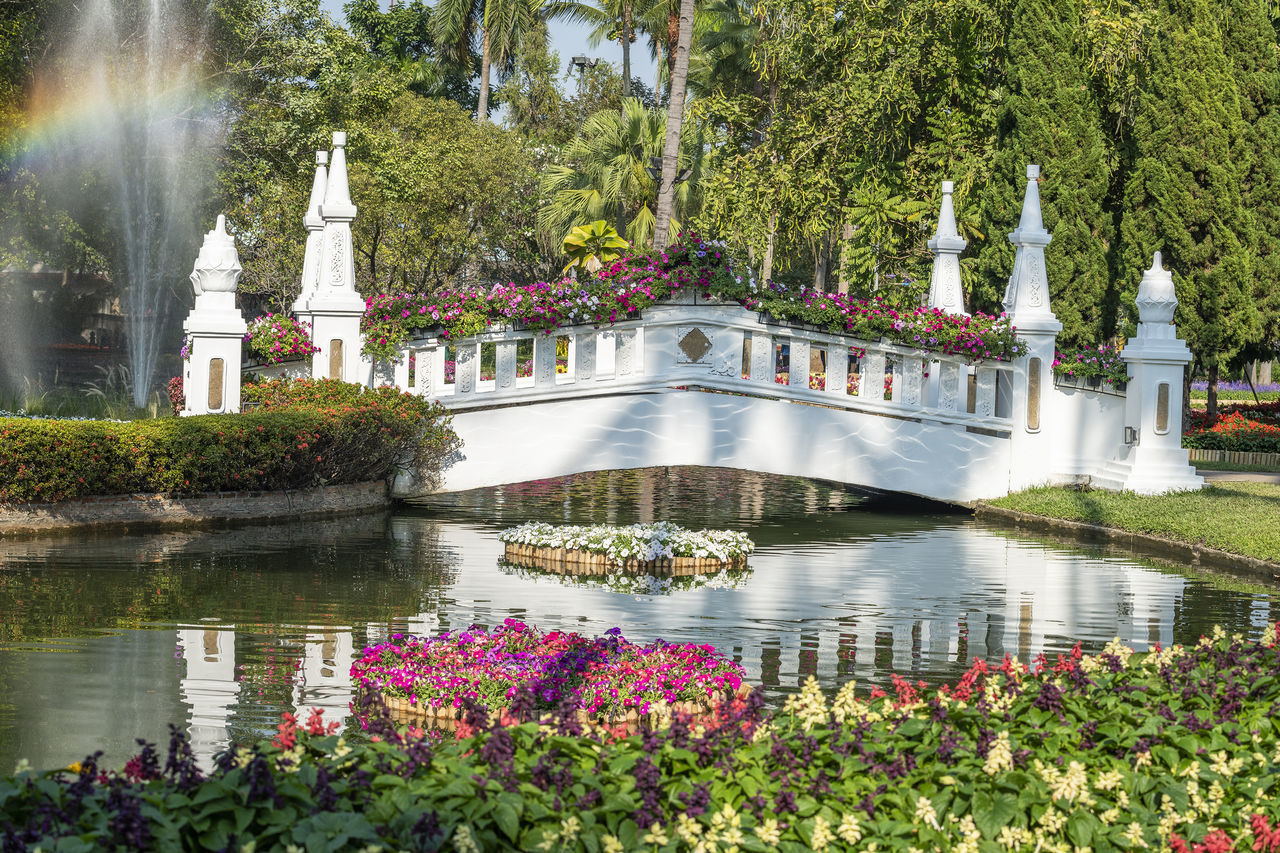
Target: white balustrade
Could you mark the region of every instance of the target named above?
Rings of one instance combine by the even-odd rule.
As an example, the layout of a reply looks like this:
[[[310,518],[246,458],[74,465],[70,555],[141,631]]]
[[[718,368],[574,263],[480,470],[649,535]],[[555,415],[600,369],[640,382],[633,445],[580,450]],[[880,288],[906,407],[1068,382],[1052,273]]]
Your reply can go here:
[[[433,397],[455,410],[589,396],[677,388],[728,392],[931,421],[1009,429],[1008,404],[997,403],[998,375],[1013,368],[1008,363],[973,363],[962,357],[923,352],[884,341],[863,341],[816,330],[765,325],[754,312],[734,306],[660,306],[646,310],[646,316],[606,328],[572,327],[549,334],[541,331],[493,329],[476,337],[453,341],[429,337],[408,343],[394,371],[395,385],[417,394]],[[937,393],[929,391],[929,373],[938,370]],[[976,377],[973,399],[968,385],[970,374]]]

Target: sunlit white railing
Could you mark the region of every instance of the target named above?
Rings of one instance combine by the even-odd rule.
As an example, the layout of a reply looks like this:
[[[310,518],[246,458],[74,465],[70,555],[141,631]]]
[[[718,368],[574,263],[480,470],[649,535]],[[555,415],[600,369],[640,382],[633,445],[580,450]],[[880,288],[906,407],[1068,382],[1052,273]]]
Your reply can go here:
[[[1007,430],[1010,413],[1008,363],[984,362],[975,364],[962,357],[927,353],[883,341],[869,342],[815,330],[765,323],[759,315],[735,305],[665,305],[646,309],[643,317],[604,328],[566,327],[550,333],[516,329],[495,330],[461,340],[422,338],[405,345],[396,364],[378,364],[376,380],[434,399],[455,410],[529,403],[545,400],[680,388],[736,393],[903,417],[926,418]]]

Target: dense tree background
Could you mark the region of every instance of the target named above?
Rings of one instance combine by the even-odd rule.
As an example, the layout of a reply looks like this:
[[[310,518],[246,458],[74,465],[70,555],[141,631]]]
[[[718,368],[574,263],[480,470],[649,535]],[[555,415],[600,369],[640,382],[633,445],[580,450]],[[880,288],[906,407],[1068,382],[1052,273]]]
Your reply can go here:
[[[1275,5],[1263,0],[705,0],[696,4],[679,163],[693,175],[677,188],[676,219],[731,243],[766,277],[860,294],[890,287],[922,291],[930,259],[926,247],[943,179],[955,181],[958,220],[970,244],[961,266],[971,309],[996,308],[1013,262],[1006,234],[1016,226],[1029,161],[1041,164],[1051,293],[1067,347],[1114,339],[1133,330],[1132,295],[1156,248],[1174,272],[1182,301],[1178,320],[1202,370],[1217,375],[1274,350],[1280,334],[1280,71]],[[651,238],[657,187],[647,167],[661,153],[679,4],[676,0],[600,0],[540,3],[523,0],[349,1],[339,22],[322,13],[316,0],[216,0],[199,9],[208,141],[189,153],[208,167],[195,193],[204,223],[223,210],[236,231],[245,268],[242,288],[264,308],[286,308],[297,292],[304,233],[301,225],[316,148],[326,148],[332,129],[348,130],[361,290],[424,290],[499,280],[529,281],[559,274],[561,239],[574,225],[604,217],[643,249]],[[92,198],[98,175],[83,173],[61,187],[32,173],[34,91],[52,66],[71,5],[61,2],[0,1],[0,262],[11,270],[43,265],[112,276],[112,253],[101,206],[68,203],[67,193]],[[546,22],[556,16],[586,21],[596,38],[647,51],[659,61],[657,89],[606,63],[570,74],[548,42]],[[22,299],[22,289],[5,286],[4,299]]]

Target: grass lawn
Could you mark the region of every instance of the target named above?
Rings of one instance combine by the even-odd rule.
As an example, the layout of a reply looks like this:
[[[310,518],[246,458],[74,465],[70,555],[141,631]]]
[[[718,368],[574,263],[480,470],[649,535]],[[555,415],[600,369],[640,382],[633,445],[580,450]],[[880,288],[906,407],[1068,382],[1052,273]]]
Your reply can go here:
[[[988,502],[994,506],[1055,518],[1092,523],[1129,531],[1162,536],[1185,542],[1204,545],[1233,553],[1280,563],[1280,484],[1248,482],[1227,482],[1207,487],[1199,492],[1184,492],[1158,496],[1148,496],[1092,490],[1083,491],[1061,487],[1040,487]]]
[[[1280,473],[1280,466],[1274,465],[1258,465],[1228,462],[1224,461],[1196,461],[1191,464],[1199,471],[1253,472],[1260,473]]]

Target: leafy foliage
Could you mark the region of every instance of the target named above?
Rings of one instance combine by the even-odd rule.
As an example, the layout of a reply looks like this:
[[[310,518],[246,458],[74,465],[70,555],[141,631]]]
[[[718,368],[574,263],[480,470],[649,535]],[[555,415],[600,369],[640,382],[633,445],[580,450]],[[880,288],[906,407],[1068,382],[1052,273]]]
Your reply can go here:
[[[573,228],[563,241],[562,250],[569,260],[563,271],[567,272],[574,267],[580,267],[589,272],[597,272],[604,262],[616,260],[621,256],[623,250],[630,248],[630,244],[619,236],[616,231],[602,219]]]

